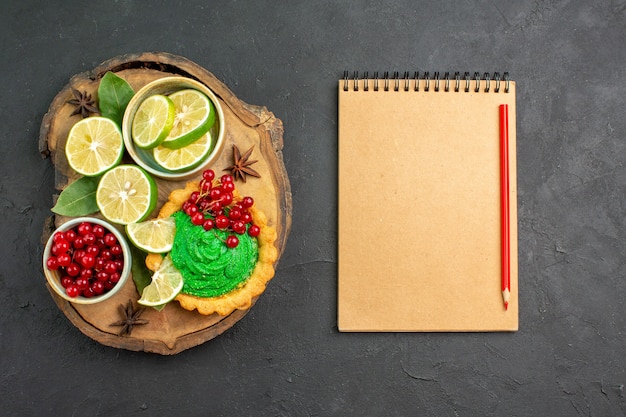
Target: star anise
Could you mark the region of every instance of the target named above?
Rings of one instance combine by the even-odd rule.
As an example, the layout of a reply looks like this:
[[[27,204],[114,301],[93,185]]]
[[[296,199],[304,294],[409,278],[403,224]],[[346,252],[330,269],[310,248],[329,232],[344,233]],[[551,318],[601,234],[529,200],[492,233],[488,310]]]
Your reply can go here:
[[[126,335],[130,335],[132,331],[134,326],[141,325],[149,323],[149,321],[144,319],[139,318],[143,312],[145,308],[139,308],[138,310],[134,310],[133,302],[130,299],[126,306],[120,304],[118,308],[123,318],[123,319],[115,322],[110,325],[113,326],[123,326],[119,333],[120,336]]]
[[[249,159],[254,148],[254,144],[250,149],[248,149],[242,156],[237,146],[233,144],[233,156],[234,164],[231,166],[225,169],[225,171],[231,171],[231,175],[236,179],[240,179],[244,182],[246,182],[246,175],[254,176],[260,179],[261,175],[249,166],[259,161],[257,160],[249,160]]]
[[[76,106],[76,109],[72,112],[70,116],[80,114],[84,118],[88,116],[92,113],[98,113],[99,111],[95,104],[95,100],[93,100],[91,94],[89,94],[85,91],[81,92],[73,88],[71,88],[72,93],[74,97],[66,102]]]

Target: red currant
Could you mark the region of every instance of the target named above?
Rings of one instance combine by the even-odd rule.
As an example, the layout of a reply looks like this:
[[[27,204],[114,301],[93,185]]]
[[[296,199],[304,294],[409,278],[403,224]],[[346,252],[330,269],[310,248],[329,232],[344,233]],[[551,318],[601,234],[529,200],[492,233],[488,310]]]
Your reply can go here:
[[[190,204],[185,212],[188,216],[192,217],[194,215],[199,212],[198,206],[194,204]]]
[[[90,298],[96,295],[93,291],[91,287],[89,287],[82,291],[82,296],[86,298]]]
[[[78,264],[74,263],[70,263],[65,269],[67,274],[72,277],[78,276],[81,270],[80,266]]]
[[[234,235],[230,235],[226,240],[226,243],[227,247],[232,248],[233,248],[237,247],[239,243],[239,239],[235,236]]]
[[[253,206],[254,202],[253,198],[248,196],[247,196],[242,199],[241,204],[244,209],[247,209]]]
[[[256,225],[251,225],[248,230],[248,234],[253,237],[257,237],[260,233],[260,227]]]
[[[107,262],[107,260],[101,257],[97,257],[94,266],[95,269],[99,271],[103,270]]]
[[[234,183],[232,181],[230,182],[222,183],[222,188],[225,192],[229,192],[231,193],[234,191],[235,187]]]
[[[117,240],[116,236],[112,233],[106,233],[103,238],[105,245],[109,246],[113,246],[117,244]]]
[[[84,236],[87,234],[92,232],[92,227],[91,223],[87,222],[84,222],[78,225],[77,231],[79,235]]]
[[[96,245],[90,245],[85,249],[85,253],[89,255],[96,256],[97,256],[100,251],[100,248]]]
[[[224,192],[221,197],[220,200],[223,206],[227,206],[231,204],[233,200],[233,196],[232,193],[228,192]]]
[[[103,282],[109,280],[109,274],[104,271],[100,271],[96,273],[96,279]]]
[[[80,293],[80,291],[78,287],[74,284],[72,284],[67,287],[66,288],[66,293],[69,297],[73,298],[77,297]]]
[[[91,290],[97,295],[98,295],[102,294],[105,290],[104,284],[103,283],[99,281],[96,281],[91,284]]]
[[[46,264],[47,268],[51,270],[57,270],[59,267],[59,265],[56,257],[52,256],[51,256],[47,259]]]
[[[242,212],[241,219],[245,223],[247,224],[252,222],[252,216],[247,210]]]
[[[196,212],[192,217],[191,215],[191,220],[194,225],[201,225],[203,224],[205,219],[203,213],[199,212]]]
[[[114,256],[118,256],[122,255],[123,251],[121,245],[117,244],[110,247],[110,253],[112,256],[108,258],[110,259]]]
[[[214,220],[209,218],[207,219],[205,219],[202,225],[205,230],[208,231],[214,228],[215,224]]]
[[[121,277],[120,273],[116,272],[109,275],[108,281],[114,284],[118,282],[120,282],[119,281]]]
[[[73,245],[74,249],[80,249],[84,247],[85,245],[84,241],[82,236],[77,236],[73,242]]]
[[[62,277],[60,282],[63,287],[63,288],[67,288],[74,283],[74,280],[70,277],[66,275]]]
[[[76,232],[75,232],[72,228],[64,233],[65,237],[66,240],[71,243],[75,240],[77,236]]]
[[[65,253],[64,253],[57,255],[57,261],[59,266],[64,267],[66,267],[70,264],[72,260],[69,254]]]
[[[246,226],[244,222],[240,220],[236,220],[238,221],[234,221],[231,225],[232,230],[236,233],[238,234],[242,234],[245,233],[246,229]]]
[[[113,273],[117,271],[116,265],[114,261],[107,261],[104,268],[104,271],[109,274]]]
[[[83,240],[86,245],[94,245],[96,242],[96,238],[95,234],[91,233],[88,233],[83,236]]]
[[[215,178],[215,174],[214,171],[209,169],[210,170],[205,170],[202,175],[204,180],[209,182],[213,180]]]
[[[85,268],[91,268],[94,266],[95,262],[95,256],[91,254],[87,253],[79,260],[80,264]]]
[[[220,180],[222,184],[227,183],[233,183],[233,179],[232,175],[228,174],[226,174],[222,176]]]
[[[225,216],[223,215],[219,215],[215,220],[215,225],[220,229],[227,229],[230,223],[229,219]]]
[[[65,233],[61,231],[58,231],[54,233],[53,238],[53,242],[56,243],[62,240],[66,240],[65,235]]]
[[[75,284],[81,292],[89,288],[89,280],[82,278],[81,279],[80,277],[76,279]]]
[[[98,224],[94,224],[92,227],[92,232],[97,238],[102,237],[104,236],[105,232],[106,231],[104,227]]]
[[[210,198],[213,200],[219,200],[222,195],[222,188],[220,187],[216,187],[210,190]]]
[[[236,208],[232,208],[229,213],[228,215],[229,219],[233,220],[237,220],[241,218],[241,210],[240,210]]]

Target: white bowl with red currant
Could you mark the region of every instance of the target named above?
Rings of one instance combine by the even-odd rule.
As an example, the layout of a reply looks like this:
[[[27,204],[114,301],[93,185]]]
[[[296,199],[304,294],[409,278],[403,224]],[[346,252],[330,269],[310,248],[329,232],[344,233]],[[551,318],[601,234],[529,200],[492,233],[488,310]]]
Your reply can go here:
[[[129,247],[123,235],[115,227],[103,220],[92,217],[79,217],[70,220],[60,226],[50,237],[44,249],[43,264],[44,273],[49,284],[56,293],[65,300],[79,304],[94,304],[109,299],[122,288],[130,276],[132,261]]]

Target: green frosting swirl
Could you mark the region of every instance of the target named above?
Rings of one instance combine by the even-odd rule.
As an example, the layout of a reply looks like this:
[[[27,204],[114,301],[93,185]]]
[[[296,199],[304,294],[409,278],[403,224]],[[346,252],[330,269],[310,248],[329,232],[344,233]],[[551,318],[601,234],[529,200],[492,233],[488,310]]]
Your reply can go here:
[[[247,280],[250,276],[258,258],[258,247],[257,240],[246,233],[237,236],[240,244],[235,248],[228,248],[224,242],[230,233],[216,228],[206,232],[202,227],[193,224],[189,216],[179,210],[173,215],[176,223],[176,234],[170,254],[173,263],[183,276],[184,284],[182,292],[186,294],[202,297],[213,297],[222,295],[231,291]]]

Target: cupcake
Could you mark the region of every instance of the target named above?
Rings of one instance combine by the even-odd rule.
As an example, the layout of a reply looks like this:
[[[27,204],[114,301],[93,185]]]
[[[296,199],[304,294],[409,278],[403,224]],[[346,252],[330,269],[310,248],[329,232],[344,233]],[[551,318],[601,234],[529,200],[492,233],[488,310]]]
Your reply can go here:
[[[169,255],[174,265],[181,273],[184,282],[182,290],[175,298],[185,310],[195,310],[204,315],[217,314],[225,316],[238,309],[243,310],[250,308],[255,299],[265,290],[267,284],[274,276],[274,264],[279,254],[274,245],[277,235],[275,229],[268,225],[266,215],[255,206],[253,198],[249,196],[241,197],[235,188],[232,175],[225,175],[216,180],[213,170],[206,170],[200,181],[188,182],[184,189],[173,190],[158,214],[159,218],[173,217],[177,226],[173,245]],[[146,266],[153,271],[157,270],[163,258],[157,254],[149,254],[146,258]]]

